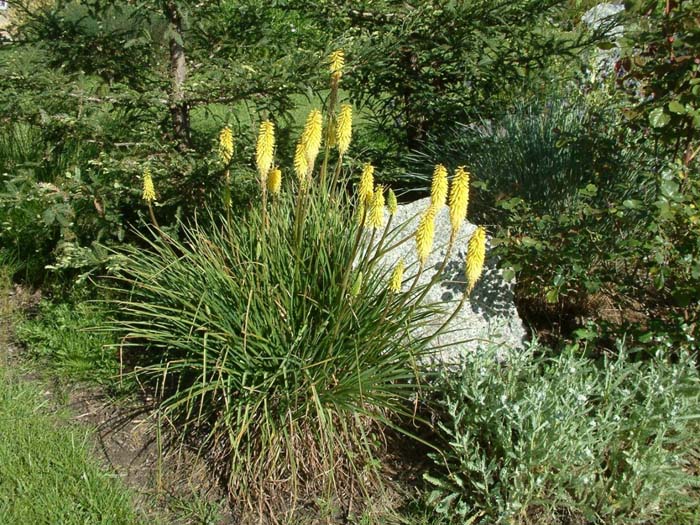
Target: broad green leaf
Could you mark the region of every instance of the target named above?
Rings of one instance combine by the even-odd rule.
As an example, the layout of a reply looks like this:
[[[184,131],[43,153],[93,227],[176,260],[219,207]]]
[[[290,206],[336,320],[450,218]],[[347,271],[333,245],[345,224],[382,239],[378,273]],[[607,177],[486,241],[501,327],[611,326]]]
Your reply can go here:
[[[507,282],[508,282],[512,281],[515,277],[515,273],[514,269],[511,267],[503,270],[503,279]]]
[[[559,295],[559,291],[556,288],[552,288],[547,292],[545,297],[547,302],[551,304],[552,303],[556,303],[558,300]]]
[[[664,112],[663,108],[656,108],[650,113],[649,117],[649,121],[652,127],[657,128],[661,128],[665,126],[669,123],[671,119],[669,115]]]
[[[674,100],[675,101],[671,101],[668,105],[668,108],[670,112],[681,115],[685,113],[686,109],[684,105],[679,102]]]
[[[662,180],[660,187],[661,193],[668,198],[676,201],[679,197],[679,186],[677,182],[673,180]]]
[[[42,215],[43,222],[44,222],[46,226],[51,226],[54,222],[56,218],[55,211],[51,208],[47,208]]]
[[[521,242],[523,246],[528,247],[533,247],[537,245],[538,244],[536,240],[531,237],[525,236],[521,238]]]

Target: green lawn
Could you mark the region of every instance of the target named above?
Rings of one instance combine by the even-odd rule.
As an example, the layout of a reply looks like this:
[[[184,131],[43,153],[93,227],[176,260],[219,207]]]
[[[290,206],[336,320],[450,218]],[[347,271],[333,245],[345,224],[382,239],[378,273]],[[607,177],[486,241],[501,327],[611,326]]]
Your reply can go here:
[[[88,431],[69,424],[67,415],[59,413],[52,413],[51,406],[37,386],[20,380],[0,360],[0,518],[3,525],[126,524],[144,523],[134,511],[131,494],[118,479],[106,472],[89,457]]]

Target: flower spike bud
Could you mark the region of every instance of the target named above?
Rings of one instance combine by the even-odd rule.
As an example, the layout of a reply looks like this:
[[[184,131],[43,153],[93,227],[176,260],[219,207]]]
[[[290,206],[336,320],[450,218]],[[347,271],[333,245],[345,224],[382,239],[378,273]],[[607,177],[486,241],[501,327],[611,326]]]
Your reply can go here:
[[[367,219],[366,214],[367,216],[366,209],[366,208],[363,202],[360,202],[360,203],[357,208],[356,213],[357,223],[360,227],[364,226],[365,223]]]
[[[328,121],[328,127],[326,135],[328,143],[328,147],[332,148],[336,147],[337,143],[337,117],[331,116]]]
[[[401,291],[402,284],[405,265],[402,258],[397,264],[392,272],[390,280],[389,288],[391,292],[398,293]]]
[[[305,126],[302,133],[301,142],[304,146],[307,166],[307,171],[306,175],[310,176],[321,145],[323,122],[322,113],[316,109],[310,112],[307,118]]]
[[[469,190],[470,174],[463,166],[459,166],[456,170],[450,191],[449,210],[450,218],[453,235],[457,233],[467,215],[469,200]]]
[[[308,169],[308,164],[306,158],[306,151],[303,143],[299,142],[296,147],[294,159],[294,169],[301,189],[306,187]]]
[[[432,249],[434,239],[436,208],[431,205],[426,211],[421,218],[415,235],[416,241],[416,246],[419,260],[422,266],[426,262]]]
[[[232,158],[233,152],[233,137],[231,129],[228,125],[221,130],[219,137],[219,155],[223,163],[227,165],[229,164]]]
[[[431,190],[431,205],[435,207],[439,210],[445,205],[448,191],[448,174],[446,169],[443,164],[438,164],[435,168],[432,181]]]
[[[478,227],[472,235],[468,243],[466,262],[466,274],[468,288],[466,292],[470,294],[482,273],[485,259],[486,239],[486,233],[484,227]]]
[[[149,204],[156,200],[156,196],[150,168],[146,167],[143,173],[143,185],[142,198]]]
[[[355,297],[359,296],[362,287],[363,281],[363,272],[360,271],[357,275],[350,292],[351,296]]]
[[[337,122],[336,135],[336,140],[339,154],[344,155],[347,151],[351,142],[352,134],[352,105],[345,104],[341,106]]]
[[[330,61],[330,67],[331,77],[333,81],[338,82],[342,76],[345,60],[344,52],[341,48],[331,53],[329,61]]]
[[[392,215],[396,214],[398,208],[398,204],[396,196],[391,187],[388,191],[387,203],[389,214]]]
[[[385,202],[384,193],[383,195],[384,189],[382,185],[378,185],[374,192],[365,226],[369,228],[378,228],[382,227],[384,223]]]
[[[261,123],[256,148],[256,163],[262,182],[266,181],[270,169],[272,165],[275,144],[274,125],[271,121],[267,120]]]
[[[374,193],[374,168],[370,163],[366,163],[363,168],[359,188],[359,199],[361,203],[366,206],[370,206]]]
[[[281,187],[282,173],[279,167],[274,167],[270,172],[267,181],[267,188],[270,193],[274,195],[278,195],[280,193]]]

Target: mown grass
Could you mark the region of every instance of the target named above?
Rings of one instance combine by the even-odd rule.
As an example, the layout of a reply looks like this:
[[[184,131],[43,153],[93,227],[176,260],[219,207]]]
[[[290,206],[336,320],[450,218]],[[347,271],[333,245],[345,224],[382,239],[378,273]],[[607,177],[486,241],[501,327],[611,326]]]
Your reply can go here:
[[[144,523],[134,510],[131,493],[113,476],[103,471],[96,462],[89,457],[89,431],[69,425],[65,414],[51,414],[49,402],[38,388],[15,377],[11,371],[4,367],[0,371],[0,514],[4,525],[49,524],[127,524]]]
[[[0,522],[4,525],[105,524],[124,525],[147,522],[134,510],[132,495],[115,476],[103,471],[95,460],[90,458],[90,431],[70,424],[66,413],[52,413],[52,404],[39,383],[31,383],[22,379],[7,356],[14,311],[9,299],[10,271],[0,266],[0,311],[2,315],[0,346]]]

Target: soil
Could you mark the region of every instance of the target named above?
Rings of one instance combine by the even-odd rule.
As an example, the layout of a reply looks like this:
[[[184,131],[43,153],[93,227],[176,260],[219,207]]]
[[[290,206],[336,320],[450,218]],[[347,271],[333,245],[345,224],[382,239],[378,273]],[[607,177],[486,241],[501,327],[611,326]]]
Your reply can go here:
[[[94,447],[96,456],[139,494],[138,506],[143,510],[162,518],[164,514],[169,517],[167,523],[200,523],[201,521],[182,520],[172,507],[185,505],[189,498],[218,509],[221,516],[215,523],[225,524],[234,523],[232,516],[220,502],[225,501],[226,496],[215,476],[211,476],[207,461],[185,448],[168,449],[166,436],[159,445],[157,438],[159,434],[157,413],[146,399],[116,400],[108,396],[102,388],[80,385],[70,389],[67,404],[76,421],[87,424],[96,429]]]

